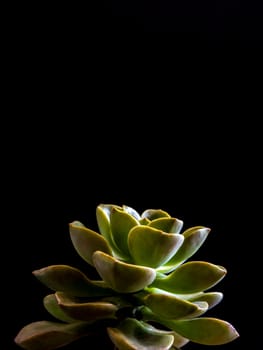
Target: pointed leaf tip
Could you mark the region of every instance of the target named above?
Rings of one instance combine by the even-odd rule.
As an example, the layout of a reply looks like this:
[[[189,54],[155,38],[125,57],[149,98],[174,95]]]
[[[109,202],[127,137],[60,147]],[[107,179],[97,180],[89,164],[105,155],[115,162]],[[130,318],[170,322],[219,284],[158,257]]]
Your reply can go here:
[[[145,297],[145,304],[159,317],[165,319],[180,319],[198,316],[206,311],[208,307],[208,303],[196,303],[190,302],[186,300],[181,299],[170,293],[159,292],[157,293],[152,293]]]
[[[210,288],[218,283],[224,277],[226,273],[226,269],[221,266],[202,261],[192,261],[184,264],[178,267],[178,268],[168,275],[162,275],[158,276],[152,285],[152,287],[163,289],[170,292],[180,294],[188,294],[200,292]]]
[[[77,322],[70,324],[64,324],[56,322],[44,321],[37,321],[29,324],[22,328],[15,338],[14,340],[16,344],[23,348],[27,350],[53,350],[68,344],[76,340],[85,335],[86,331],[86,324]]]
[[[56,291],[60,291],[73,296],[81,297],[104,296],[112,294],[112,290],[108,288],[104,288],[96,285],[95,281],[90,280],[86,275],[79,270],[70,266],[66,265],[50,265],[52,266],[45,267],[38,270],[33,271],[33,273],[37,279],[45,285],[52,290]]]
[[[229,323],[223,320],[212,318],[206,317],[208,318],[202,317],[204,318],[195,318],[190,320],[170,321],[170,327],[176,332],[194,342],[199,343],[205,345],[222,345],[230,342],[234,340],[239,337],[239,335],[235,328]]]

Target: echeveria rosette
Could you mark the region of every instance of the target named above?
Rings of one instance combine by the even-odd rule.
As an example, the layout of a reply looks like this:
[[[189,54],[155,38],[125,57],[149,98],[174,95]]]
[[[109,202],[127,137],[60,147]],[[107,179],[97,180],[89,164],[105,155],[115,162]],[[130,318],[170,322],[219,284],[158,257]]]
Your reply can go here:
[[[90,334],[106,332],[116,348],[120,350],[157,350],[180,349],[190,341],[206,345],[220,345],[230,342],[239,336],[234,327],[227,322],[216,318],[202,316],[205,312],[219,303],[223,297],[222,293],[209,290],[224,278],[226,271],[225,267],[202,261],[188,261],[202,245],[210,232],[209,228],[201,226],[191,227],[182,232],[183,222],[160,209],[148,209],[141,214],[127,205],[120,206],[108,204],[102,204],[97,207],[96,214],[99,232],[90,229],[77,220],[69,225],[70,236],[74,247],[80,256],[91,266],[95,268],[98,274],[98,279],[90,279],[83,271],[67,265],[53,265],[34,271],[33,274],[53,292],[45,297],[43,301],[44,307],[57,321],[40,321],[29,324],[20,331],[15,339],[16,343],[27,350],[52,350]]]

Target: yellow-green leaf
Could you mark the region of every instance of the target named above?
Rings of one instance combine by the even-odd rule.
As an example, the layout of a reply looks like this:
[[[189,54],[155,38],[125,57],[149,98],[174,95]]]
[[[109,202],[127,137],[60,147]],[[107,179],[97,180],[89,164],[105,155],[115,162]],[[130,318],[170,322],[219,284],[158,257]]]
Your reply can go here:
[[[76,320],[71,317],[68,316],[61,308],[58,304],[57,298],[56,298],[55,294],[50,294],[45,297],[44,296],[43,302],[44,306],[49,313],[56,318],[61,321],[69,323],[74,322],[76,322]]]
[[[60,307],[68,316],[76,320],[88,322],[94,322],[99,319],[112,318],[115,316],[115,312],[119,309],[117,306],[109,302],[98,300],[88,301],[83,301],[79,298],[70,297],[60,292],[56,292],[55,296]]]
[[[235,328],[229,323],[223,320],[212,318],[206,317],[208,318],[195,318],[190,320],[170,321],[165,322],[165,325],[172,329],[184,337],[196,343],[199,343],[205,345],[222,345],[230,342],[237,338],[239,335]]]
[[[142,289],[148,285],[152,283],[156,275],[155,270],[150,268],[131,264],[125,263],[118,260],[109,255],[98,251],[93,254],[93,261],[96,268],[101,277],[110,287],[118,292],[129,293],[138,291]]]
[[[206,227],[201,226],[197,226],[186,230],[182,234],[184,238],[184,242],[180,248],[176,253],[165,265],[160,267],[158,271],[166,273],[174,270],[177,266],[181,264],[192,256],[199,249],[206,239],[211,229]]]
[[[87,262],[93,266],[92,257],[93,253],[98,250],[106,253],[111,255],[111,249],[108,243],[103,236],[94,231],[87,228],[79,225],[74,222],[69,225],[70,235],[73,245],[76,250],[81,257]]]
[[[118,208],[112,208],[110,219],[112,236],[116,245],[121,251],[121,252],[125,254],[125,256],[129,257],[128,240],[128,235],[131,229],[135,226],[139,225],[139,222],[132,216],[126,212],[122,210],[116,209]]]
[[[99,229],[99,230],[102,235],[106,240],[110,246],[112,250],[114,256],[119,257],[123,257],[121,252],[117,247],[112,237],[112,235],[110,223],[110,217],[113,207],[117,207],[117,208],[121,209],[121,207],[109,204],[100,204],[96,209],[96,216]]]
[[[84,297],[102,296],[111,295],[113,291],[111,289],[102,287],[98,285],[96,285],[96,281],[91,280],[83,273],[79,270],[70,266],[66,265],[50,265],[52,266],[45,267],[38,270],[33,271],[33,273],[38,280],[39,280],[49,288],[55,291],[61,291],[67,294],[75,296]]]
[[[110,337],[115,346],[120,350],[147,350],[145,349],[154,350],[168,350],[172,345],[174,340],[174,336],[169,332],[159,330],[152,326],[134,319],[127,318],[121,325],[115,328],[111,327],[108,327],[107,330]]]
[[[203,301],[208,303],[209,307],[207,308],[210,309],[220,303],[223,297],[223,293],[217,292],[208,292],[206,293],[200,293],[200,295],[190,298],[189,300],[193,302],[199,301],[203,302]]]
[[[183,225],[183,221],[180,220],[175,218],[167,217],[163,217],[155,219],[151,221],[150,220],[149,226],[160,230],[169,233],[180,233],[180,231]]]
[[[152,220],[163,217],[170,217],[170,215],[166,212],[160,209],[148,209],[144,211],[141,216],[142,220],[144,218],[146,218],[152,221]]]
[[[199,261],[192,261],[184,264],[180,266],[175,270],[167,276],[159,274],[152,285],[152,287],[163,289],[169,292],[180,294],[187,294],[199,292],[203,291],[215,285],[224,277],[226,273],[226,269],[224,267],[213,264],[207,262]]]
[[[128,236],[128,244],[130,253],[135,263],[140,265],[147,266],[155,268],[163,264],[171,258],[181,246],[183,242],[183,236],[179,234],[172,234],[166,233],[162,231],[149,226],[135,226],[130,232]]]
[[[160,293],[151,293],[145,297],[145,304],[156,314],[161,318],[168,319],[180,319],[188,317],[195,317],[201,313],[205,312],[209,305],[205,302],[201,303],[195,303],[184,300],[179,298],[172,294],[168,293],[158,292]]]
[[[27,350],[52,350],[66,345],[72,342],[85,335],[86,331],[86,326],[82,321],[81,323],[77,322],[69,324],[64,324],[56,322],[44,321],[40,321],[36,322],[33,322],[22,328],[15,338],[15,343],[21,347]]]

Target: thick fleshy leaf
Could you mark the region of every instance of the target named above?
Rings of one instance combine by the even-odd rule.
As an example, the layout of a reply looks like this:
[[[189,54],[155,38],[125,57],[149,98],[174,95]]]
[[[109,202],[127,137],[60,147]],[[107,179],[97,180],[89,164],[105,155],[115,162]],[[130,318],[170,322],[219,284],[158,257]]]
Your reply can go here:
[[[147,218],[144,218],[140,219],[139,223],[141,224],[139,225],[148,225],[151,221]]]
[[[169,233],[180,233],[180,231],[183,225],[183,221],[180,220],[175,218],[167,217],[161,217],[163,218],[159,218],[152,221],[150,221],[149,226],[163,231]]]
[[[184,236],[184,242],[180,248],[176,253],[164,266],[160,267],[159,271],[166,273],[174,270],[177,266],[181,264],[188,259],[197,252],[206,239],[211,229],[206,227],[200,226],[192,227],[181,234]]]
[[[208,309],[214,308],[213,307],[220,303],[223,297],[223,293],[217,292],[208,292],[206,293],[200,293],[200,295],[194,297],[189,299],[190,301],[194,302],[199,301],[208,303],[209,306]]]
[[[161,265],[170,259],[175,253],[179,249],[183,242],[183,236],[179,234],[170,234],[156,229],[152,227],[146,226],[135,226],[130,232],[128,236],[128,244],[130,253],[135,263],[141,265],[147,266],[155,268]]]
[[[114,256],[122,258],[122,254],[120,250],[117,247],[112,237],[112,235],[110,223],[110,215],[113,208],[114,207],[117,207],[113,205],[104,204],[100,204],[102,205],[97,206],[96,211],[97,225],[98,223],[99,230],[102,235],[106,240],[109,244],[112,250],[112,252]],[[118,207],[117,208],[121,209],[122,208],[117,206]]]
[[[111,255],[111,249],[108,243],[104,237],[96,232],[78,224],[78,223],[74,222],[69,225],[70,235],[73,245],[76,250],[81,257],[87,262],[93,266],[92,257],[93,253],[98,250],[106,253]]]
[[[177,349],[179,349],[185,345],[189,342],[189,339],[188,339],[184,337],[183,337],[177,333],[175,332],[171,333],[173,334],[174,338],[173,346]]]
[[[188,317],[195,317],[201,313],[205,312],[209,306],[206,302],[200,303],[193,303],[179,298],[171,294],[159,292],[160,293],[152,293],[147,296],[144,300],[146,305],[156,314],[161,318],[168,319],[180,319]]]
[[[105,239],[109,242],[110,242],[110,212],[113,206],[112,205],[108,205],[102,204],[96,207],[96,216],[99,229],[100,232]]]
[[[158,274],[154,282],[151,287],[155,287],[174,293],[181,294],[194,293],[203,291],[215,285],[224,277],[226,273],[226,269],[224,267],[201,261],[192,261],[184,264],[180,266],[174,271],[167,276]]]
[[[118,327],[114,328],[112,327],[108,327],[107,330],[110,337],[115,346],[120,350],[168,350],[172,345],[174,340],[174,336],[168,332],[156,329],[156,328],[143,322],[133,319],[128,318]]]
[[[47,295],[43,300],[43,303],[47,311],[53,316],[59,320],[69,323],[74,322],[76,322],[76,320],[71,317],[68,316],[61,308],[58,304],[57,298],[56,298],[55,294],[49,294],[51,295]]]
[[[152,283],[155,278],[156,274],[155,270],[147,267],[139,266],[122,262],[102,252],[97,251],[93,254],[93,258],[94,264],[98,272],[104,281],[113,289],[119,292],[127,293],[139,291],[148,285]]]
[[[229,323],[225,321],[219,319],[213,318],[197,318],[189,320],[171,321],[165,321],[165,325],[168,327],[191,341],[205,345],[220,345],[228,343],[236,339],[239,335],[233,326]]]
[[[124,296],[118,295],[114,296],[111,296],[100,298],[100,301],[111,303],[115,305],[118,309],[130,307],[134,306],[132,302],[127,300]]]
[[[129,257],[128,241],[128,235],[131,229],[135,226],[139,225],[139,222],[134,217],[127,213],[122,210],[116,209],[118,208],[113,208],[111,212],[110,220],[111,226],[112,236],[118,248],[128,257]]]
[[[21,347],[27,350],[49,350],[56,349],[72,342],[85,335],[86,333],[86,326],[83,322],[79,323],[79,322],[68,324],[64,324],[56,322],[44,321],[40,321],[29,324],[20,330],[15,339],[15,343]]]
[[[104,296],[112,294],[113,292],[111,289],[98,286],[96,281],[92,281],[88,279],[86,275],[79,270],[70,266],[66,265],[50,265],[52,266],[45,267],[38,270],[33,271],[33,275],[49,288],[55,291],[61,291],[67,294],[75,296],[82,297]]]
[[[161,218],[164,217],[170,217],[170,215],[166,212],[160,209],[148,209],[144,211],[141,216],[142,219],[145,218],[149,219],[151,221],[155,219]]]
[[[99,319],[112,318],[115,316],[115,312],[119,309],[117,306],[109,302],[103,301],[92,301],[88,302],[82,301],[78,298],[70,297],[60,292],[56,292],[55,296],[57,300],[58,304],[65,313],[70,317],[76,320],[88,322],[94,322]]]
[[[138,212],[134,209],[126,205],[123,205],[123,209],[124,211],[132,216],[138,221],[142,218],[141,217]]]

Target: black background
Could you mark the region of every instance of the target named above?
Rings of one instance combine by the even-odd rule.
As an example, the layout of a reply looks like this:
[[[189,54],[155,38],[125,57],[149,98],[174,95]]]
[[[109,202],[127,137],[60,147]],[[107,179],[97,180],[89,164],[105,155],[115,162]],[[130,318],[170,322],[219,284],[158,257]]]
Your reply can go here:
[[[7,349],[18,349],[12,341],[18,331],[27,323],[46,318],[46,313],[42,305],[42,299],[49,291],[34,278],[30,271],[52,264],[69,264],[84,270],[86,266],[74,250],[69,238],[68,223],[77,219],[96,231],[95,209],[99,203],[127,204],[141,212],[148,208],[161,208],[184,221],[185,228],[197,225],[209,226],[212,231],[206,242],[194,258],[222,265],[228,269],[227,277],[214,289],[224,293],[224,300],[211,311],[211,316],[222,318],[232,323],[242,335],[239,339],[220,348],[233,349],[260,343],[255,320],[259,295],[259,250],[261,198],[261,128],[258,122],[261,112],[261,54],[255,50],[238,50],[243,46],[257,47],[260,43],[260,15],[251,4],[249,10],[233,0],[232,5],[224,3],[176,6],[176,12],[166,10],[174,4],[162,2],[162,12],[171,12],[172,16],[160,16],[157,2],[140,6],[134,2],[126,5],[115,2],[90,5],[89,11],[66,5],[62,6],[14,7],[7,25],[8,41],[5,88],[3,93],[6,115],[2,127],[2,152],[3,264],[3,282],[5,321],[4,343]],[[94,347],[80,342],[66,348],[73,349]],[[145,37],[139,33],[152,31],[162,34]],[[202,349],[201,345],[189,344],[186,349]],[[210,51],[208,43],[225,50]],[[163,36],[162,32],[167,30],[173,35]]]
[[[189,0],[185,1],[164,0],[144,1],[127,1],[113,0],[110,2],[104,2],[108,5],[107,20],[107,27],[111,29],[115,34],[119,34],[120,31],[128,33],[134,32],[141,33],[171,33],[172,38],[177,41],[184,40],[190,40],[194,43],[205,44],[210,46],[223,47],[233,46],[240,47],[262,47],[262,5],[258,2],[253,1],[247,2],[238,0],[220,1],[219,0],[209,1],[204,0],[198,1]]]
[[[94,40],[99,41],[103,44],[104,39],[111,40],[119,37],[126,43],[133,35],[137,40],[148,40],[152,37],[157,38],[161,36],[163,40],[168,37],[170,43],[173,47],[184,46],[201,46],[205,47],[245,49],[262,48],[262,40],[263,28],[262,23],[263,11],[261,1],[221,0],[212,1],[204,0],[197,1],[191,0],[180,1],[176,0],[124,0],[102,0],[83,4],[73,4],[69,2],[50,4],[49,2],[37,4],[14,4],[8,5],[8,10],[4,12],[6,24],[3,32],[8,35],[15,30],[15,35],[19,34],[27,28],[30,35],[36,35],[37,38],[51,34],[56,37],[55,41],[58,45],[63,41],[73,40],[77,43],[80,39],[80,46],[86,47],[85,38],[90,43]]]

